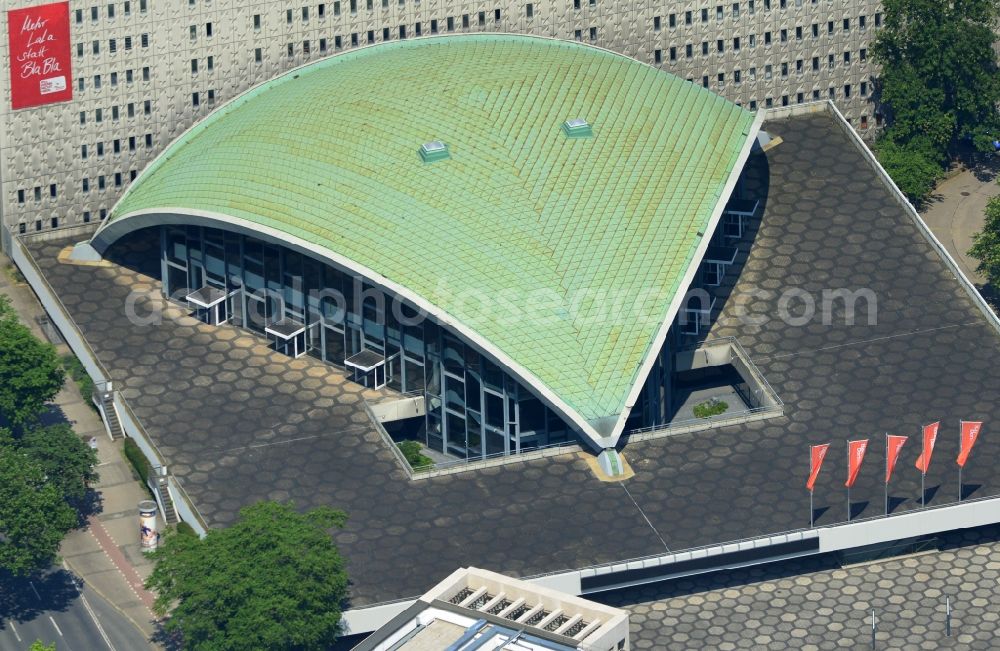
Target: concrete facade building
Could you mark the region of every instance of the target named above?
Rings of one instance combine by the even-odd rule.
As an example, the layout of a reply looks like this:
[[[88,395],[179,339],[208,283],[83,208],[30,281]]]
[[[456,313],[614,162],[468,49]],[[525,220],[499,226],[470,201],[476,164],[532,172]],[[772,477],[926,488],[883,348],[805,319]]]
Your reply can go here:
[[[450,33],[511,32],[582,41],[628,55],[704,86],[751,110],[832,98],[849,121],[864,134],[877,124],[871,94],[870,42],[881,21],[880,4],[872,0],[751,0],[690,3],[662,0],[647,3],[604,0],[453,2],[441,0],[338,0],[333,2],[212,0],[70,0],[69,7],[73,100],[12,112],[9,79],[0,85],[0,207],[3,225],[15,234],[101,221],[137,174],[170,142],[221,104],[254,85],[292,68],[339,52],[385,41]],[[3,8],[11,10],[39,5],[38,0],[8,0]],[[9,71],[10,54],[6,38],[0,40],[0,59]],[[8,13],[0,15],[5,32]]]

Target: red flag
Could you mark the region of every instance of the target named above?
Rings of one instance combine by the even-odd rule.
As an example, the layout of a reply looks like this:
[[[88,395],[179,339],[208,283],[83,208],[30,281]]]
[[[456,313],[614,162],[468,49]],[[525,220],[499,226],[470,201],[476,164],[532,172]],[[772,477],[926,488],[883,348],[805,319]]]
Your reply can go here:
[[[921,454],[918,458],[915,465],[922,473],[926,474],[931,458],[938,433],[940,421],[923,427],[923,445]]]
[[[899,455],[902,447],[909,438],[905,436],[887,435],[886,442],[887,447],[886,470],[885,482],[888,483]]]
[[[848,477],[845,487],[852,487],[855,482],[868,445],[868,439],[852,441],[848,442],[849,448],[849,464]]]
[[[958,465],[964,467],[968,457],[980,433],[982,426],[982,422],[968,421],[961,421],[961,449],[957,461]]]
[[[827,451],[829,447],[829,444],[810,446],[810,473],[806,485],[808,490],[813,491],[816,480]]]

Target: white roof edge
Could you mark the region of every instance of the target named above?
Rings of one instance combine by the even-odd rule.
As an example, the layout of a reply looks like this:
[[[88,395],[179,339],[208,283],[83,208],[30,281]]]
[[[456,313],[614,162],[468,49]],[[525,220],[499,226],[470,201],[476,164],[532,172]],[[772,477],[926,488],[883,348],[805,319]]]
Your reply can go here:
[[[605,447],[616,446],[623,433],[626,422],[661,350],[668,332],[699,267],[709,245],[711,237],[718,225],[725,207],[741,175],[765,118],[765,109],[759,109],[756,114],[736,162],[714,208],[704,235],[699,243],[689,266],[682,278],[679,288],[672,301],[664,319],[661,323],[636,376],[636,380],[626,399],[625,406],[610,434],[604,439],[611,442]]]
[[[96,250],[102,254],[114,242],[126,234],[142,228],[159,225],[181,225],[192,224],[192,217],[214,226],[227,225],[252,236],[261,237],[283,246],[290,246],[360,276],[380,287],[409,301],[434,318],[440,324],[451,328],[490,356],[538,396],[544,403],[569,421],[593,445],[599,450],[614,444],[603,436],[580,414],[566,403],[537,377],[473,329],[418,294],[367,267],[333,251],[271,227],[217,212],[169,207],[137,211],[123,215],[105,223],[92,237],[90,241]]]

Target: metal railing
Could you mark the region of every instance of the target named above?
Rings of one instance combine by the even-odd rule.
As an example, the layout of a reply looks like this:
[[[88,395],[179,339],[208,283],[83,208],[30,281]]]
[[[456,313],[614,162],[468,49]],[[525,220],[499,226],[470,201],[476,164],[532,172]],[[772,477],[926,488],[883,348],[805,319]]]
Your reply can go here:
[[[850,520],[809,527],[804,527],[776,532],[762,533],[757,535],[677,549],[671,549],[665,552],[635,557],[579,568],[568,568],[526,576],[524,580],[532,580],[566,573],[600,569],[614,566],[638,564],[669,555],[674,556],[727,547],[732,547],[751,542],[762,541],[767,539],[795,537],[806,538],[805,534],[833,528],[890,519],[906,515],[910,515],[992,500],[1000,500],[1000,495],[991,495],[977,498],[926,506],[899,512],[854,518]]]
[[[10,248],[11,257],[37,296],[44,309],[62,334],[68,346],[80,361],[98,389],[106,390],[108,386],[115,387],[109,371],[103,365],[75,322],[66,307],[39,268],[20,237],[11,237]],[[120,388],[113,388],[111,405],[116,411],[122,431],[137,444],[158,476],[167,475],[166,459],[147,433],[123,396]],[[186,502],[184,510],[197,516],[203,529],[207,528],[204,520],[182,487],[179,491]],[[181,512],[180,504],[174,499],[176,511]],[[71,232],[74,228],[68,228],[63,232]],[[34,239],[52,239],[46,236]],[[168,476],[168,482],[174,479]],[[180,486],[174,480],[173,485]]]
[[[745,409],[704,418],[691,418],[660,425],[653,425],[630,430],[623,438],[628,442],[635,442],[674,435],[712,429],[745,423],[783,415],[784,411],[784,403],[752,361],[749,355],[736,338],[731,336],[704,340],[697,345],[682,349],[678,353],[699,351],[720,346],[728,346],[729,354],[729,364],[733,365],[745,382],[731,386],[746,404],[753,405]]]
[[[396,442],[390,436],[382,423],[376,418],[368,400],[362,400],[366,412],[384,443],[392,452],[400,466],[411,480],[421,479],[503,465],[574,452],[583,450],[578,443],[571,441],[533,448],[518,454],[510,454],[498,453],[474,459],[458,459],[415,468],[409,464]],[[422,394],[422,392],[410,392],[409,393]]]

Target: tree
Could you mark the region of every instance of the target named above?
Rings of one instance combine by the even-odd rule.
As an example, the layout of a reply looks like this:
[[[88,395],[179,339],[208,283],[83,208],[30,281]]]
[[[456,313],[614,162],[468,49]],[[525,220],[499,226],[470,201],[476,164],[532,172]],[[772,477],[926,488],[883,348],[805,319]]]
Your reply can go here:
[[[989,283],[995,287],[1000,287],[1000,197],[994,197],[988,202],[985,212],[985,222],[983,230],[973,236],[973,245],[968,254],[980,261],[976,271],[985,277]]]
[[[79,503],[86,494],[88,483],[96,481],[98,476],[94,468],[97,463],[97,452],[82,441],[66,423],[28,430],[21,438],[20,447],[43,471],[49,482],[56,486],[66,501],[72,503]]]
[[[0,568],[22,575],[47,567],[54,561],[62,538],[77,522],[76,512],[66,504],[57,486],[47,480],[43,469],[13,442],[13,438],[0,431]]]
[[[172,613],[165,626],[168,633],[180,632],[186,648],[201,651],[276,649],[326,649],[339,633],[341,605],[347,595],[347,578],[342,559],[327,530],[344,526],[346,514],[323,506],[301,514],[290,504],[263,502],[241,509],[238,522],[227,529],[209,531],[204,539],[168,533],[161,548],[151,554],[156,565],[145,586],[158,592],[154,610],[161,615]]]
[[[1000,0],[883,0],[884,22],[873,44],[873,57],[883,67],[880,79],[880,103],[887,112],[888,124],[878,148],[884,166],[900,187],[915,200],[923,199],[962,141],[970,143],[979,151],[990,151],[1000,123],[997,106],[1000,101],[1000,78],[994,49],[995,30],[1000,22]]]
[[[5,418],[12,426],[20,428],[36,419],[45,409],[46,403],[53,399],[64,383],[64,371],[54,347],[37,339],[26,326],[19,322],[7,296],[0,296],[0,417]]]
[[[56,651],[56,647],[55,643],[49,645],[45,645],[41,640],[37,640],[29,647],[28,651]]]

